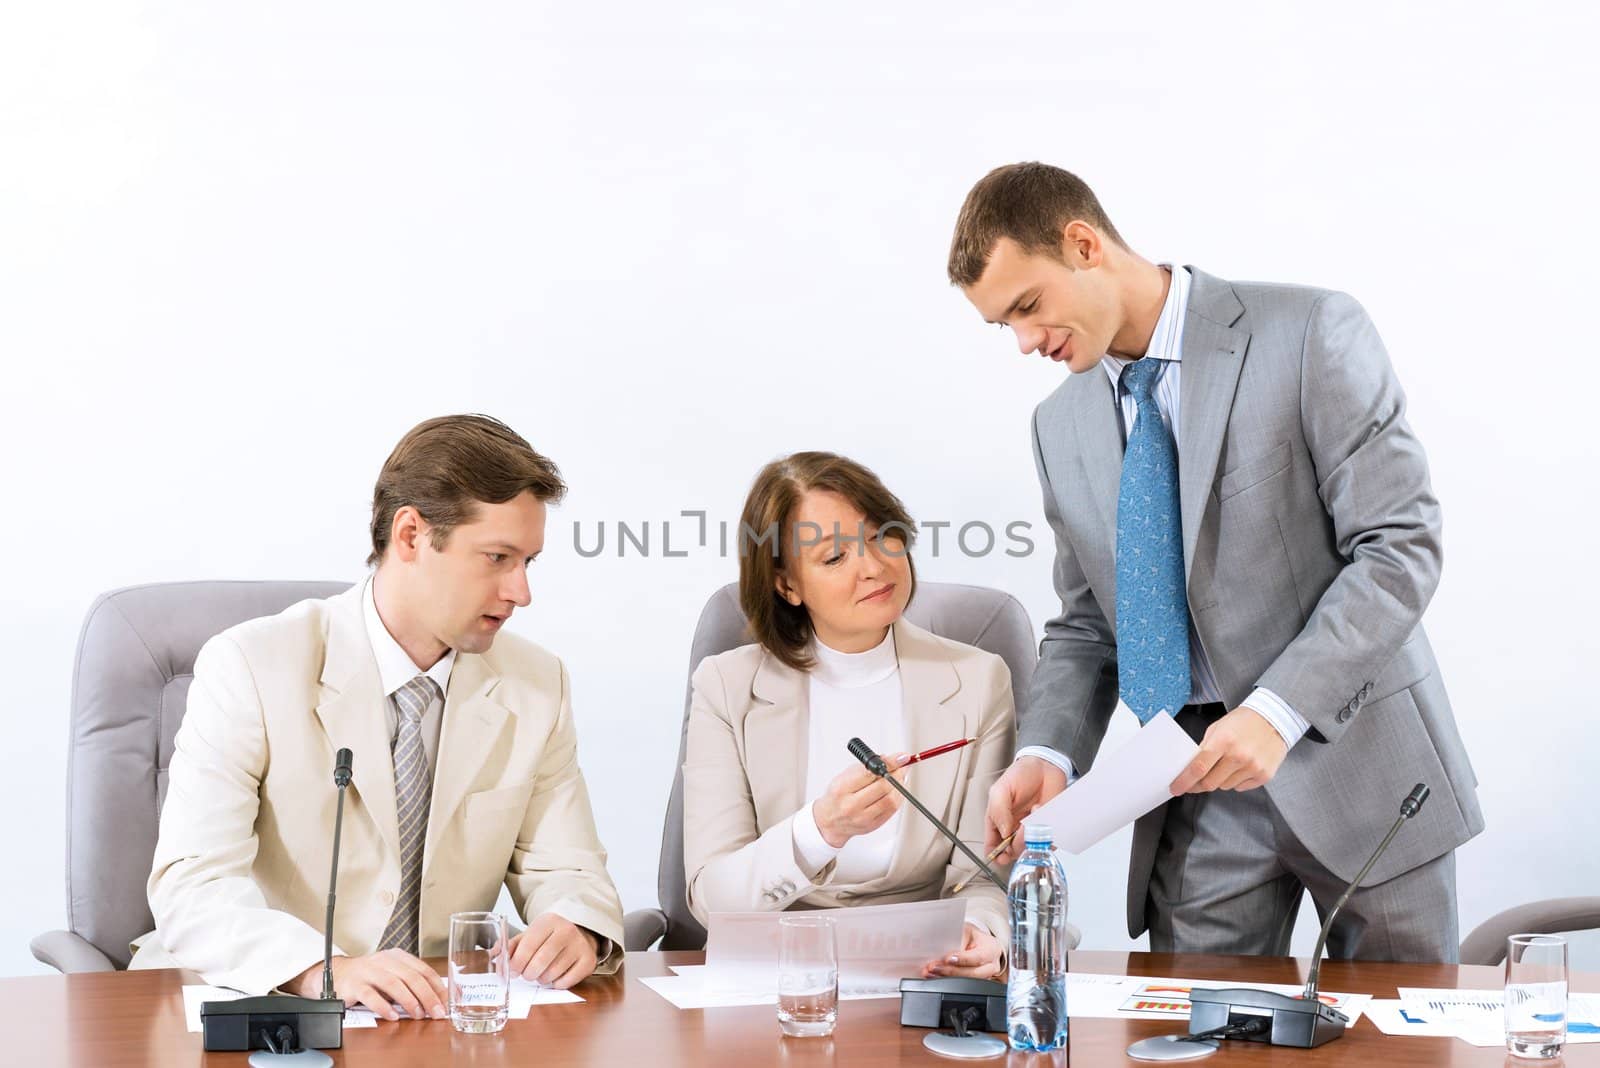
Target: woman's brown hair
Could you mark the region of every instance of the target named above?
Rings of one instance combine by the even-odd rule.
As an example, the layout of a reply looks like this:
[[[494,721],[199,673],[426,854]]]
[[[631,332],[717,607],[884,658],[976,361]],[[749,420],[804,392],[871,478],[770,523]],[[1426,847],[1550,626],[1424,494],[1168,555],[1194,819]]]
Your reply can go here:
[[[900,500],[890,492],[871,470],[852,460],[829,452],[805,451],[772,461],[757,475],[743,508],[738,538],[740,565],[740,601],[754,639],[785,665],[807,672],[814,664],[807,650],[814,633],[807,608],[786,602],[777,592],[777,578],[793,560],[797,540],[793,517],[800,501],[811,490],[831,491],[847,499],[865,518],[866,525],[877,529],[878,535],[898,537],[908,554],[915,539],[916,525]],[[859,551],[866,551],[863,531],[857,531]],[[915,588],[915,569],[911,568],[913,595]]]

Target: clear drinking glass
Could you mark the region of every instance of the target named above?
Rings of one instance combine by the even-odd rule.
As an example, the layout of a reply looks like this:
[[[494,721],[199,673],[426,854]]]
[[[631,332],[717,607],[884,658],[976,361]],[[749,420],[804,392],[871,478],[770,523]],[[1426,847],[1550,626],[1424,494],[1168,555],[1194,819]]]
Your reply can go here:
[[[1568,1001],[1568,960],[1566,939],[1558,935],[1520,934],[1508,938],[1505,993],[1505,1016],[1507,1049],[1513,1056],[1534,1059],[1561,1057],[1566,1038]]]
[[[465,912],[451,915],[448,969],[448,999],[450,1020],[457,1031],[469,1033],[494,1033],[503,1030],[508,1016],[509,998],[509,963],[507,929],[504,917],[490,912]]]
[[[830,1036],[835,1029],[838,999],[838,963],[833,920],[826,917],[812,915],[780,916],[781,945],[778,978],[778,1017],[783,1034],[798,1037]]]

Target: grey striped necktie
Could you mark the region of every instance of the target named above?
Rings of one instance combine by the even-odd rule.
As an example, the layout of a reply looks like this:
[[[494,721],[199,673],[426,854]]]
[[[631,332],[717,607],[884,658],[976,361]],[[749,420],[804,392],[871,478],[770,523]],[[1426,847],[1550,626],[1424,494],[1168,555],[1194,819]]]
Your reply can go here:
[[[401,887],[390,918],[379,945],[379,949],[398,948],[414,954],[418,953],[420,900],[423,858],[431,796],[432,779],[422,739],[421,718],[440,690],[434,680],[425,675],[419,675],[392,694],[399,723],[393,747],[394,775],[401,861]]]

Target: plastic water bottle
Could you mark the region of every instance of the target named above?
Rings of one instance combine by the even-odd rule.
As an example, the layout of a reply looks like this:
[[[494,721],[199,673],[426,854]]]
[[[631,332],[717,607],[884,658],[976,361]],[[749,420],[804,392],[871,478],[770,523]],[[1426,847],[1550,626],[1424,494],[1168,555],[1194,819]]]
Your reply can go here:
[[[1009,882],[1009,900],[1011,933],[1010,969],[1007,993],[1007,1022],[1011,1049],[1022,1051],[1062,1049],[1068,1040],[1066,929],[1068,888],[1065,873],[1052,848],[1052,828],[1040,825],[1024,825],[1025,850],[1014,865]]]

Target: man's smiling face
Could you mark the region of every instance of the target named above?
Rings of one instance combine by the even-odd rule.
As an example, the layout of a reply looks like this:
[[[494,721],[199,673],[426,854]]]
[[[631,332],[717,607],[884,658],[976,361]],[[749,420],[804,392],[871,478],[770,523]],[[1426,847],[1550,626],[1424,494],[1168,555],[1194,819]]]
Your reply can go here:
[[[1076,374],[1094,367],[1107,352],[1119,327],[1116,303],[1100,261],[1098,241],[1092,251],[1067,243],[1067,263],[1045,253],[1029,253],[1009,238],[998,240],[980,279],[962,291],[988,322],[1012,328],[1022,355],[1036,354],[1063,363]]]

